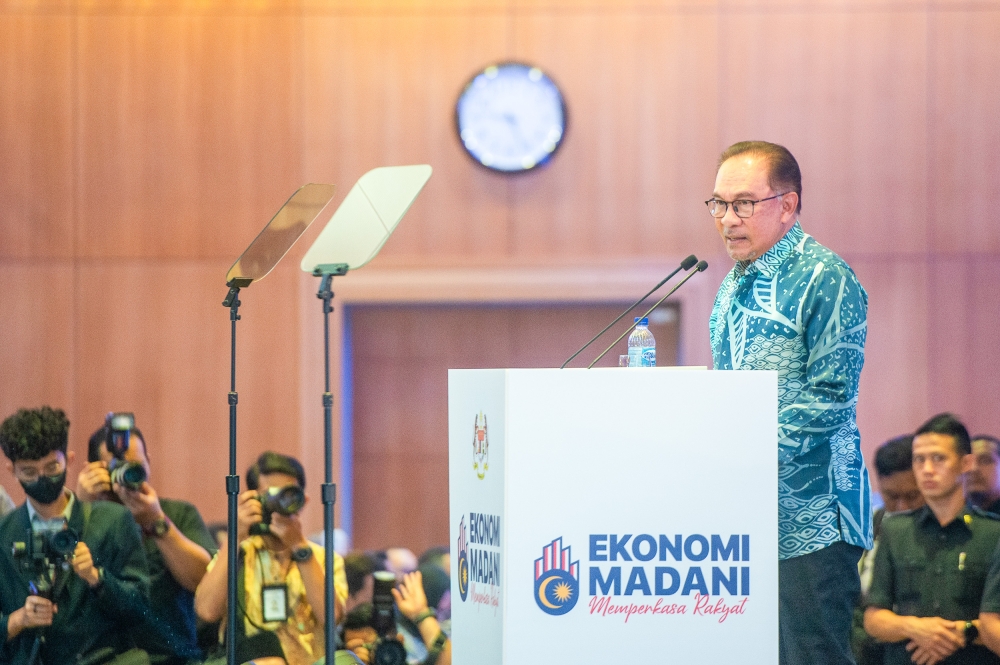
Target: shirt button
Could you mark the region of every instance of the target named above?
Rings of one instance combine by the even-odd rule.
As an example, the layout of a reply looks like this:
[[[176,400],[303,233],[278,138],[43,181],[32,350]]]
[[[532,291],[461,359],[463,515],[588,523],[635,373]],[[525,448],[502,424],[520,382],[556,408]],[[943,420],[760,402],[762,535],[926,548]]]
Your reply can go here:
[[[942,534],[939,534],[939,540],[943,542],[944,541],[946,540],[946,536],[944,533],[940,533]]]
[[[940,575],[943,574],[943,568],[939,566],[936,570],[936,573]]]
[[[941,606],[941,605],[940,601],[935,601],[934,606],[935,611],[940,610]]]

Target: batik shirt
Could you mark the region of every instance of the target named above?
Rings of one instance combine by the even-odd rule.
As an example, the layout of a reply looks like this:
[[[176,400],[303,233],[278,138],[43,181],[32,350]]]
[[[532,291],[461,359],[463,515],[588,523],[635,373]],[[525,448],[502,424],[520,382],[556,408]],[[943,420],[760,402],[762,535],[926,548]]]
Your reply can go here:
[[[856,404],[866,336],[867,295],[848,264],[804,232],[797,221],[781,240],[754,262],[738,263],[721,284],[710,319],[710,334],[715,370],[773,370],[778,372],[779,559],[786,559],[814,552],[841,540],[867,549],[872,546],[870,485],[860,447],[860,437],[856,422]]]

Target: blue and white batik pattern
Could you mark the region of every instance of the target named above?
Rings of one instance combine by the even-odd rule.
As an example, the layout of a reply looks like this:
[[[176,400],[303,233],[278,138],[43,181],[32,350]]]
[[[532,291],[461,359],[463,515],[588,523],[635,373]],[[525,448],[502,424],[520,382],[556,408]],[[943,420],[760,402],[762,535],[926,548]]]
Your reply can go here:
[[[872,546],[871,497],[868,475],[860,449],[860,437],[856,423],[858,384],[863,364],[866,333],[867,295],[849,266],[835,254],[804,233],[798,222],[765,254],[749,264],[738,263],[721,284],[710,319],[710,334],[715,369],[778,371],[779,558],[786,559],[811,553],[841,540],[868,549]]]

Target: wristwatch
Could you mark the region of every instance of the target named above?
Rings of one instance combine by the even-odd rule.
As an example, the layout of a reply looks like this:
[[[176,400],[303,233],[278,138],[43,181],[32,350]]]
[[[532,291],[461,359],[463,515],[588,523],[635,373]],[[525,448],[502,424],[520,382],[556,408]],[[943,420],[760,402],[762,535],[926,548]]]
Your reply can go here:
[[[151,526],[143,529],[143,534],[156,538],[161,538],[169,531],[171,522],[164,516],[153,522]]]
[[[964,634],[966,646],[970,645],[979,637],[979,631],[975,624],[970,621],[965,621]]]
[[[291,559],[297,563],[303,563],[308,561],[312,558],[313,554],[312,548],[307,545],[292,550],[291,555]]]

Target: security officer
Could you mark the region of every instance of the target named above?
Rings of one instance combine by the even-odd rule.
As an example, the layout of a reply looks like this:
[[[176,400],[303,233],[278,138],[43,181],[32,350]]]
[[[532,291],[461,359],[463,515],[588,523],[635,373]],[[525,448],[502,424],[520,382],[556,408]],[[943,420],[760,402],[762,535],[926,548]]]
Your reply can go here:
[[[874,638],[886,643],[885,664],[897,665],[941,663],[946,665],[999,664],[1000,659],[979,640],[979,612],[988,570],[1000,537],[1000,521],[967,503],[962,478],[972,465],[971,442],[965,426],[951,414],[939,414],[919,428],[913,439],[913,468],[919,487],[927,506],[883,520],[864,622],[865,628]]]

